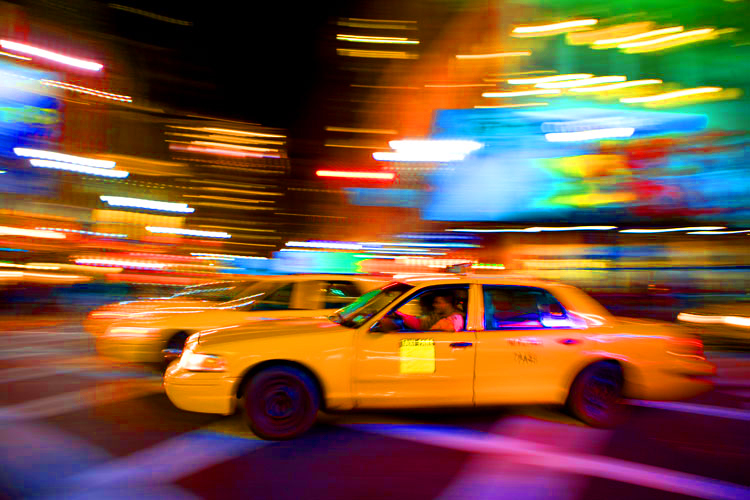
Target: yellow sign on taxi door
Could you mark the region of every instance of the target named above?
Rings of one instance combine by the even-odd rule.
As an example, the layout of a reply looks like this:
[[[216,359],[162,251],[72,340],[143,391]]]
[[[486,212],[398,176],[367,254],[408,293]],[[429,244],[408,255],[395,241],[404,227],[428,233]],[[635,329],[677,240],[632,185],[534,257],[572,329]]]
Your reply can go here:
[[[435,350],[434,339],[401,339],[399,352],[400,360],[400,373],[404,374],[411,373],[435,373]]]

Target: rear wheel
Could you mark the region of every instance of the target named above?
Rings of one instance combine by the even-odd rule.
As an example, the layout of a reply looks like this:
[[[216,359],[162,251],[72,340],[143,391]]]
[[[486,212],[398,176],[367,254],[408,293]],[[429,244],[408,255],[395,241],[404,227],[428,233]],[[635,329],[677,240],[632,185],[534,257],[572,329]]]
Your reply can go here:
[[[620,366],[611,362],[597,362],[587,367],[578,374],[571,387],[567,403],[567,408],[574,416],[587,424],[596,427],[611,427],[617,424],[624,416],[624,408],[621,401],[624,380]]]
[[[252,431],[262,439],[279,440],[291,439],[302,434],[311,428],[315,421],[319,407],[320,396],[316,385],[310,376],[302,370],[292,367],[278,366],[263,370],[254,376],[248,385],[245,394],[245,417]]]

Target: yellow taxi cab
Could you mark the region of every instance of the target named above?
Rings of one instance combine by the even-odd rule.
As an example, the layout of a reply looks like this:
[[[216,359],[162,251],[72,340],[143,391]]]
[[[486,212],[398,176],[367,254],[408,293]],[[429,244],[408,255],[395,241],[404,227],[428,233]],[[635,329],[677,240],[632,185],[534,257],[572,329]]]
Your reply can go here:
[[[131,314],[125,318],[111,323],[103,334],[96,337],[96,348],[100,355],[132,362],[157,363],[178,357],[188,336],[192,333],[210,328],[226,328],[252,321],[272,320],[295,317],[323,317],[353,301],[367,291],[382,285],[383,279],[360,276],[310,274],[267,277],[244,290],[240,296],[230,301],[189,306],[161,308],[157,310]]]
[[[224,302],[232,300],[242,295],[245,290],[263,278],[258,277],[251,279],[220,281],[215,281],[188,286],[177,293],[164,297],[155,297],[136,300],[129,300],[103,305],[89,312],[83,322],[84,329],[94,336],[102,335],[113,322],[126,318],[132,314],[149,312],[172,307],[202,307],[214,302]]]
[[[614,317],[584,292],[573,286],[519,278],[447,275],[415,277],[393,281],[368,293],[326,319],[298,319],[210,329],[190,336],[179,360],[168,367],[163,381],[169,399],[182,410],[230,415],[241,400],[249,426],[260,438],[287,439],[300,435],[312,426],[319,410],[384,409],[493,406],[507,404],[566,404],[571,413],[590,425],[607,426],[617,421],[623,398],[672,400],[692,397],[710,389],[715,367],[704,358],[701,343],[673,324]]]

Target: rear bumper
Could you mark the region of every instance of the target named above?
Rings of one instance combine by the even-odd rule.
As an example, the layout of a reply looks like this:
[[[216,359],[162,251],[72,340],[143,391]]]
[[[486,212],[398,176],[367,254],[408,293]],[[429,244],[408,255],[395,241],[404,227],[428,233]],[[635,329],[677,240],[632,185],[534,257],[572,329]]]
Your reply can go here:
[[[713,388],[713,378],[716,373],[716,367],[710,362],[697,360],[689,362],[679,362],[674,365],[644,374],[636,381],[631,380],[628,384],[627,396],[631,398],[662,401],[674,401],[692,398],[709,391]]]
[[[113,358],[124,361],[142,363],[158,363],[163,361],[162,349],[165,347],[165,343],[162,339],[142,338],[125,339],[117,337],[100,336],[96,338],[96,348],[98,353],[102,356]]]
[[[195,412],[228,415],[234,413],[237,402],[234,392],[237,378],[225,378],[222,373],[198,372],[190,372],[179,367],[177,363],[172,363],[165,373],[164,386],[168,397],[175,406],[183,410]]]

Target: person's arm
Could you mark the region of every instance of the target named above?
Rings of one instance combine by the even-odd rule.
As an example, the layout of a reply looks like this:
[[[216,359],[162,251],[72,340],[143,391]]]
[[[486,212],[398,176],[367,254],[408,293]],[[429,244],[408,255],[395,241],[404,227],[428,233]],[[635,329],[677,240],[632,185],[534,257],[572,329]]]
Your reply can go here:
[[[457,332],[463,330],[463,316],[457,313],[455,313],[447,317],[442,319],[435,323],[430,329],[438,331],[448,331]]]
[[[414,330],[421,330],[421,323],[420,318],[403,313],[397,310],[395,314],[402,318],[405,326]]]

